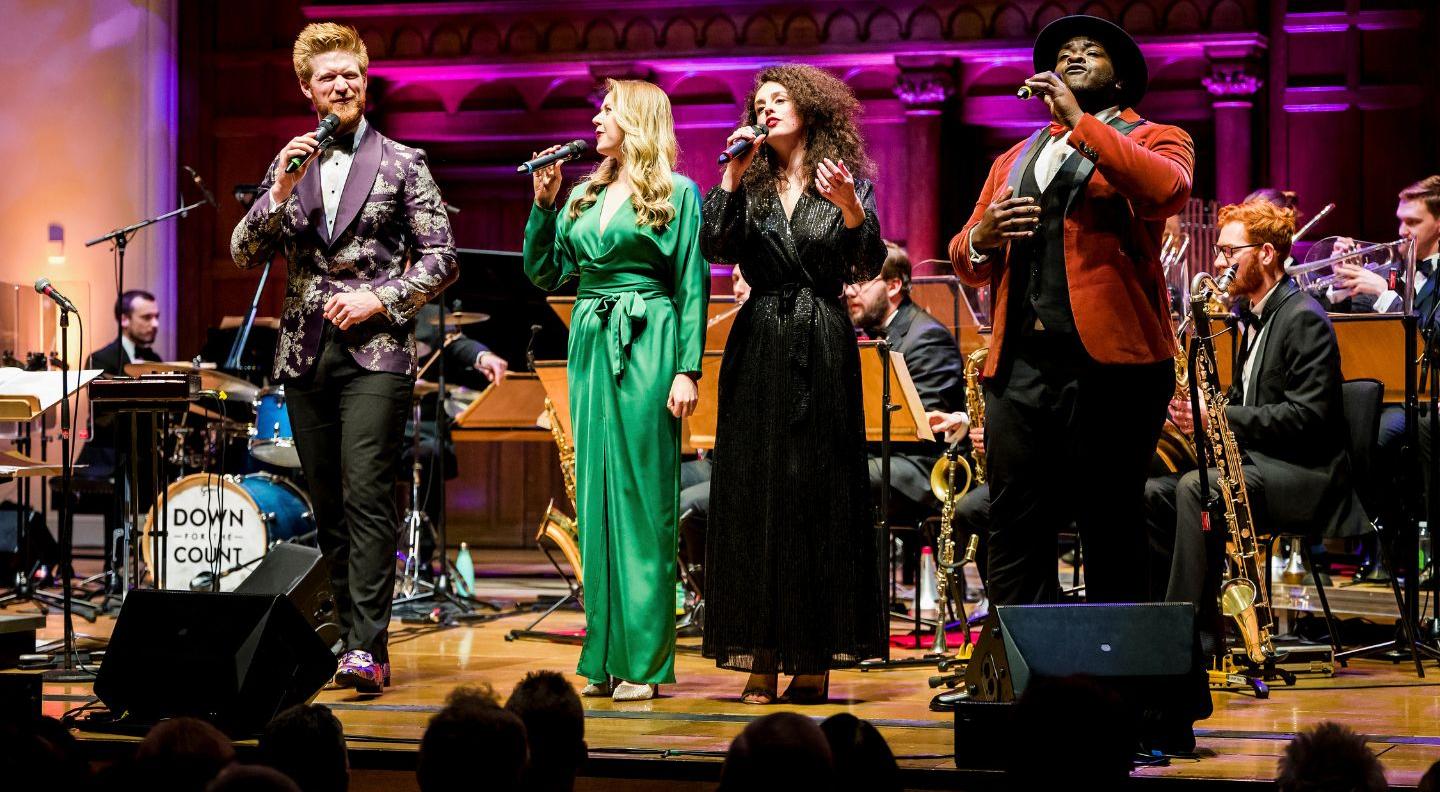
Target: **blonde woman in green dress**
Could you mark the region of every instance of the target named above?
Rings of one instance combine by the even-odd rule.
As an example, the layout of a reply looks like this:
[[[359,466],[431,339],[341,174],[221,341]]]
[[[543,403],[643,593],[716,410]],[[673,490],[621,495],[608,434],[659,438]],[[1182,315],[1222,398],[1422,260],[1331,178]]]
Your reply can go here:
[[[586,635],[577,670],[590,682],[581,694],[629,701],[653,698],[660,684],[674,682],[674,594],[678,511],[681,419],[694,411],[704,343],[710,273],[699,249],[700,197],[694,182],[674,172],[678,149],[669,99],[660,88],[644,81],[611,81],[600,112],[594,118],[597,150],[605,160],[571,192],[563,207],[556,206],[562,179],[559,163],[534,172],[535,201],[526,227],[524,253],[525,272],[537,286],[552,291],[573,277],[579,281],[568,346],[568,379],[577,468],[577,509],[584,573]]]

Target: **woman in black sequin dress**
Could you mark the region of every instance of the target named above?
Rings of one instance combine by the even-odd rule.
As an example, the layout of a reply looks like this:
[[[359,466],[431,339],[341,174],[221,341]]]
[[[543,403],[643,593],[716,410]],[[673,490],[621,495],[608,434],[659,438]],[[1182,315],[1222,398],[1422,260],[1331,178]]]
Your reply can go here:
[[[709,260],[736,263],[752,288],[727,341],[719,382],[719,419],[707,546],[705,651],[720,667],[751,672],[741,698],[751,704],[776,702],[778,672],[795,676],[784,698],[799,704],[828,698],[828,671],[887,653],[886,612],[866,463],[858,349],[841,293],[845,285],[875,277],[886,255],[878,223],[870,169],[854,120],[860,106],[847,86],[831,75],[809,66],[785,65],[760,71],[746,105],[745,125],[729,138],[755,137],[754,124],[766,128],[764,141],[728,164],[720,186],[711,190],[703,205],[702,249]]]

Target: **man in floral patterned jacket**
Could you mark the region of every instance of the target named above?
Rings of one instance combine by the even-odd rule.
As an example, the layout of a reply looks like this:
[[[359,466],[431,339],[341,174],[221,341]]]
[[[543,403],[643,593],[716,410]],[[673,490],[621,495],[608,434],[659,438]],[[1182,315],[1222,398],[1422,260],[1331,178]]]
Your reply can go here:
[[[309,487],[321,548],[326,558],[345,646],[335,683],[367,693],[380,693],[390,680],[387,638],[394,581],[397,526],[396,469],[415,369],[414,315],[458,276],[451,227],[423,152],[391,141],[365,122],[364,115],[368,53],[355,29],[327,22],[307,25],[295,43],[293,59],[301,90],[322,119],[333,112],[340,120],[332,145],[318,146],[314,132],[293,138],[271,164],[259,196],[232,234],[232,256],[240,268],[255,267],[283,254],[288,263],[288,283],[273,378],[283,384],[297,448]],[[296,156],[306,164],[289,174],[284,168]]]

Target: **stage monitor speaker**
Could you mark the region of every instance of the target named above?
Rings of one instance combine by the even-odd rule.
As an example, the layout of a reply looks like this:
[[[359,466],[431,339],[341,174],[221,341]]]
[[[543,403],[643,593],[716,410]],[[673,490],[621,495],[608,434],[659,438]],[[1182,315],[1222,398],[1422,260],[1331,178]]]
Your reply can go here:
[[[1009,732],[1009,706],[1038,679],[1086,676],[1119,694],[1134,711],[1137,727],[1143,731],[1174,729],[1208,715],[1209,694],[1196,644],[1194,607],[1186,603],[997,606],[986,623],[965,671],[964,683],[968,696],[956,708],[957,765],[966,753],[973,763],[959,766],[994,766],[1013,736]],[[1077,726],[1083,728],[1083,715],[1078,715]]]
[[[134,589],[127,595],[94,685],[95,693],[115,717],[145,724],[176,716],[193,716],[209,720],[233,736],[256,735],[280,710],[310,701],[337,670],[336,657],[286,597],[274,595]]]
[[[333,645],[340,637],[334,600],[329,583],[328,571],[321,552],[315,548],[289,543],[280,543],[271,548],[252,572],[235,589],[235,593],[275,595],[286,596],[328,645]]]

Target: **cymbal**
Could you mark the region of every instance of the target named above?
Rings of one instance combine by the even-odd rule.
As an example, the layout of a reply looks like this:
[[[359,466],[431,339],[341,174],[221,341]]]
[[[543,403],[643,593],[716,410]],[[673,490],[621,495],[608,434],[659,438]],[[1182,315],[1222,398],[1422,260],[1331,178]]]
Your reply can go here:
[[[226,392],[228,400],[252,402],[258,394],[258,388],[250,382],[213,369],[197,368],[189,362],[133,362],[125,365],[125,373],[131,376],[159,373],[195,373],[199,375],[202,389]]]
[[[490,315],[485,313],[467,311],[463,312],[448,312],[445,317],[446,328],[482,322],[490,320]],[[432,325],[439,324],[439,315],[427,318],[426,323]]]

